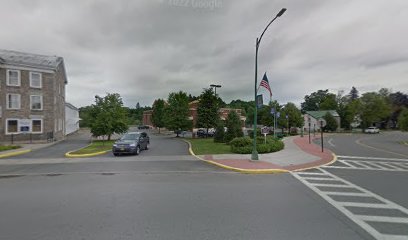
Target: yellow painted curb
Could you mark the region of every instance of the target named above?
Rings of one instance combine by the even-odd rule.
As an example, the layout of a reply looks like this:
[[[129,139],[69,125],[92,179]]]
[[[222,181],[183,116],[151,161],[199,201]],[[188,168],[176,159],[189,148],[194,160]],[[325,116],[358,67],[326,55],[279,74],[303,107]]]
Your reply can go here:
[[[192,149],[191,143],[188,141],[183,139],[189,146],[189,153],[195,157],[203,161],[208,163],[225,169],[234,171],[246,174],[265,174],[282,173],[286,173],[290,172],[288,170],[280,169],[244,169],[232,167],[225,165],[212,161],[203,159],[195,154]]]
[[[1,154],[0,153],[0,158],[4,158],[14,156],[20,155],[33,151],[30,149],[25,150],[12,152]]]
[[[69,152],[65,153],[65,157],[70,158],[74,158],[91,157],[105,154],[110,151],[112,150],[108,150],[99,152],[84,154],[72,154],[72,152],[75,152],[79,150],[87,147],[91,145],[93,143],[91,143],[86,146]]]
[[[316,166],[306,168],[294,170],[293,172],[296,172],[308,170],[324,166],[333,164],[333,163],[337,161],[337,155],[333,153],[332,152],[333,158],[333,160],[328,163],[323,164]]]
[[[99,152],[84,154],[73,154],[71,153],[77,151],[78,150],[73,150],[75,151],[72,151],[65,153],[65,157],[72,158],[90,157],[91,157],[105,154],[106,154],[106,153],[111,151],[112,150],[108,150]]]

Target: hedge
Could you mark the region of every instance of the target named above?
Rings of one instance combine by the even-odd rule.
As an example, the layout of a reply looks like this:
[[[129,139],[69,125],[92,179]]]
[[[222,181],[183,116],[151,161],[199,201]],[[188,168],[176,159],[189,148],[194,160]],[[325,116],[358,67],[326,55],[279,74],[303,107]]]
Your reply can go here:
[[[284,144],[281,140],[275,139],[271,137],[267,137],[266,144],[263,137],[257,137],[257,149],[258,153],[267,153],[276,152],[281,150],[284,148]],[[253,144],[253,140],[251,138],[247,137],[242,137],[238,138],[234,138],[230,143],[232,153],[244,154],[248,154],[252,153]]]

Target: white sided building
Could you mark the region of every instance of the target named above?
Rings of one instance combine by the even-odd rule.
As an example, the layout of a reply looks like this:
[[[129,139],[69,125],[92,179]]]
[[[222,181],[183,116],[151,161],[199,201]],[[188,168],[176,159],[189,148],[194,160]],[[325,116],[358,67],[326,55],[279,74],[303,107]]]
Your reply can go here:
[[[80,120],[79,116],[79,112],[78,108],[77,108],[71,104],[66,102],[65,105],[65,134],[68,135],[75,132],[79,130],[79,120]]]

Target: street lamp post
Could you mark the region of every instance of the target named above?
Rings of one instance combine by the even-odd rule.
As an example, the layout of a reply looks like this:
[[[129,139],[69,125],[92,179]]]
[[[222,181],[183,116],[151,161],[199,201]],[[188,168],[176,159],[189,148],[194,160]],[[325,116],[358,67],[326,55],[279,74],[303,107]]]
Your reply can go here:
[[[221,88],[221,85],[212,84],[209,86],[215,89],[215,97],[216,95],[216,90],[217,88]]]
[[[254,119],[254,126],[253,133],[254,131],[253,148],[252,153],[251,160],[258,160],[258,153],[256,148],[256,144],[257,116],[257,77],[258,57],[258,51],[260,44],[260,43],[265,32],[275,19],[282,16],[286,10],[286,8],[282,8],[279,12],[269,23],[263,31],[259,38],[256,39],[256,45],[255,64],[255,92],[254,98],[255,102]]]

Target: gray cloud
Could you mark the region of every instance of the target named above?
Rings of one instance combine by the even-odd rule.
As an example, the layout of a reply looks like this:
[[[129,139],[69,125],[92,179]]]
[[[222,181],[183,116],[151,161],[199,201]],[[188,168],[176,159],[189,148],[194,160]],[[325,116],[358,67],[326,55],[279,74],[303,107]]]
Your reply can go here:
[[[408,49],[405,45],[408,40],[405,24],[408,18],[404,11],[408,6],[408,2],[404,0],[395,0],[392,5],[383,0],[372,0],[369,5],[365,0],[346,2],[339,0],[330,1],[318,0],[303,1],[265,0],[244,1],[222,0],[188,0],[184,1],[168,0],[99,0],[65,1],[29,0],[2,0],[0,15],[7,20],[0,33],[0,48],[44,54],[64,56],[68,75],[67,100],[78,106],[93,104],[95,94],[103,95],[107,92],[119,92],[127,106],[134,106],[138,102],[143,105],[151,105],[156,98],[167,98],[169,92],[181,90],[197,95],[212,82],[224,86],[216,92],[227,102],[234,99],[253,100],[254,91],[254,66],[255,40],[272,17],[283,7],[289,8],[286,13],[272,24],[262,40],[259,56],[259,79],[267,70],[274,98],[283,103],[289,101],[300,103],[305,95],[320,89],[329,89],[334,93],[340,90],[348,91],[354,85],[361,91],[373,91],[386,86],[398,91],[407,92]]]

